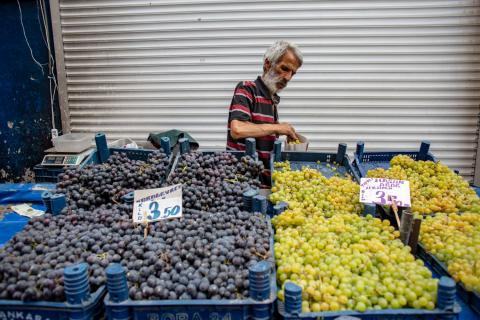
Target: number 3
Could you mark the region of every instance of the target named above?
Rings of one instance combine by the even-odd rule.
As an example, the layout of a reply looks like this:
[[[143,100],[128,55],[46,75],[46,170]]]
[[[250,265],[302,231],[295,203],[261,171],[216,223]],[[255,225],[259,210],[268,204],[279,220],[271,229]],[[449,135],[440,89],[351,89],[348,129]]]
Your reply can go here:
[[[379,198],[382,205],[386,204],[385,193],[384,191],[377,191],[376,194],[377,198]]]
[[[159,209],[159,205],[158,202],[152,202],[151,204],[150,202],[149,209],[151,214],[148,218],[151,220],[153,220],[157,219],[160,215],[161,214]]]

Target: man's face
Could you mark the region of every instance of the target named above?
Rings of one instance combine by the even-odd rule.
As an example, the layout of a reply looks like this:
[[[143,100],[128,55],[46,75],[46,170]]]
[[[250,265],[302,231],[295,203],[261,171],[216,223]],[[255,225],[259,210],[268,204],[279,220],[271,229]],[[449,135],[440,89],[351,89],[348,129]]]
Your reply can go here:
[[[266,71],[264,75],[264,79],[265,83],[271,92],[274,93],[278,92],[282,90],[286,87],[288,83],[296,73],[300,65],[297,59],[293,53],[288,50],[279,60],[274,66],[267,60],[264,67]]]

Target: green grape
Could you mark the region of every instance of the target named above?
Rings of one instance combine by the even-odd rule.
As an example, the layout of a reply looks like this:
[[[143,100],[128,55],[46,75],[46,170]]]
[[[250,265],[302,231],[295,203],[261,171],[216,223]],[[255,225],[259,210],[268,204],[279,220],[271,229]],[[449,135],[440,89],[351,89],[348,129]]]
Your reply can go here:
[[[480,291],[480,215],[476,213],[465,213],[461,214],[439,214],[434,217],[426,217],[422,223],[420,234],[420,240],[427,250],[432,253],[443,262],[446,263],[449,272],[456,281],[461,281],[465,286],[467,290],[474,291]]]
[[[282,215],[276,218],[277,224],[290,225],[299,225],[305,222],[305,218],[317,215],[330,217],[336,214],[358,214],[362,212],[362,205],[359,201],[359,193],[360,189],[358,184],[350,179],[337,177],[327,178],[317,170],[305,167],[298,171],[292,171],[288,162],[275,164],[282,170],[273,172],[272,178],[275,183],[270,196],[270,201],[275,204],[281,201],[288,202],[288,210]]]
[[[463,178],[452,171],[446,166],[439,162],[435,163],[431,161],[416,161],[405,155],[396,155],[390,162],[391,167],[387,170],[380,168],[371,170],[367,173],[367,177],[406,180],[410,181],[411,205],[411,209],[414,214],[428,214],[441,212],[445,213],[466,212],[473,212],[480,213],[480,199]]]
[[[343,214],[327,218],[321,215],[304,216],[303,224],[290,225],[279,219],[273,221],[276,231],[274,248],[277,266],[277,279],[281,288],[278,296],[280,300],[284,300],[283,286],[288,281],[292,281],[302,287],[302,307],[304,312],[334,311],[339,310],[354,309],[362,312],[368,309],[378,309],[412,307],[429,308],[435,305],[438,280],[432,278],[431,274],[421,261],[415,259],[410,250],[401,243],[398,232],[391,232],[391,227],[388,221],[382,221],[371,216],[364,217],[353,214]]]

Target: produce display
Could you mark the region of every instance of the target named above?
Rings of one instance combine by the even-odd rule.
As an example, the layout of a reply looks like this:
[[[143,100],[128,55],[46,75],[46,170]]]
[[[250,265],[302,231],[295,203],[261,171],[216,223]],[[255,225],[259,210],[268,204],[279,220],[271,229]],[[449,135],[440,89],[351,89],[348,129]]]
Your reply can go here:
[[[260,177],[265,165],[249,156],[237,157],[227,152],[206,153],[194,152],[179,155],[174,171],[167,176],[170,163],[165,153],[161,150],[151,153],[146,161],[130,160],[125,153],[115,153],[103,164],[89,165],[82,169],[71,169],[60,175],[56,192],[66,194],[68,206],[57,217],[49,214],[34,218],[0,250],[0,299],[31,301],[65,301],[63,270],[67,266],[83,262],[88,265],[90,287],[93,292],[106,284],[105,270],[110,263],[119,263],[125,268],[130,300],[244,299],[249,297],[249,267],[264,259],[277,266],[278,299],[285,300],[284,285],[291,280],[302,288],[302,312],[353,310],[361,311],[404,308],[435,309],[438,282],[420,260],[416,260],[390,223],[370,216],[361,216],[364,207],[359,201],[360,185],[349,177],[334,176],[328,179],[318,170],[306,167],[293,171],[288,161],[275,164],[270,200],[274,205],[285,201],[289,207],[271,220],[275,229],[274,248],[271,248],[272,230],[267,217],[261,214],[242,211],[244,191],[260,187]],[[391,168],[370,170],[367,176],[409,180],[412,198],[412,212],[424,214],[438,213],[435,217],[425,217],[421,229],[421,243],[447,265],[454,279],[465,284],[466,289],[480,291],[480,199],[464,180],[442,164],[428,161],[416,161],[401,155],[391,159]],[[133,205],[121,203],[121,197],[134,190],[155,188],[182,183],[183,201],[183,217],[136,225],[132,219]],[[337,164],[328,164],[329,171],[336,172]]]
[[[421,230],[421,242],[429,252],[435,255],[438,259],[446,264],[449,272],[456,281],[461,281],[467,290],[480,292],[480,215],[477,213],[465,213],[461,214],[439,214],[434,217],[426,217],[422,223]]]
[[[147,161],[134,160],[130,160],[125,153],[114,152],[104,164],[92,164],[88,165],[84,168],[77,168],[69,170],[59,175],[59,181],[57,184],[57,193],[65,193],[69,207],[73,210],[80,208],[91,210],[103,204],[119,202],[122,196],[136,189],[142,189],[159,188],[164,183],[169,165],[169,160],[165,153],[160,149],[149,154]]]
[[[357,214],[362,212],[362,206],[359,200],[359,195],[360,189],[358,184],[349,178],[336,177],[326,178],[317,170],[305,167],[298,171],[292,170],[287,162],[276,164],[276,168],[281,168],[281,170],[275,170],[272,174],[273,184],[270,200],[274,205],[281,201],[287,202],[289,210],[285,213],[284,217],[291,215],[293,219],[298,219],[318,215],[330,217],[336,214]]]
[[[234,299],[248,297],[248,267],[259,261],[271,258],[270,247],[271,232],[265,216],[241,211],[237,208],[231,208],[224,212],[210,213],[186,210],[182,218],[167,220],[149,224],[148,238],[144,238],[144,226],[134,225],[131,218],[132,207],[127,205],[115,205],[110,208],[104,205],[92,212],[67,210],[65,214],[54,216],[49,214],[31,219],[25,229],[8,242],[0,253],[0,299],[15,299],[27,301],[65,301],[63,274],[63,267],[84,261],[89,264],[90,284],[93,291],[106,283],[105,269],[111,261],[121,263],[126,269],[131,299]]]
[[[416,161],[405,155],[396,155],[390,162],[391,167],[387,170],[380,168],[368,171],[367,177],[406,180],[410,181],[411,205],[411,209],[413,213],[420,214],[466,212],[473,212],[480,213],[480,199],[463,178],[452,171],[446,166],[439,162],[435,163],[431,161]]]
[[[333,177],[328,179],[315,169],[304,168],[300,171],[292,171],[287,163],[277,165],[282,169],[273,173],[272,202],[287,201],[288,209],[272,219],[276,231],[275,238],[275,255],[277,267],[277,279],[282,288],[287,281],[292,281],[302,287],[302,312],[311,312],[350,310],[365,311],[369,309],[404,308],[417,308],[434,309],[437,292],[437,280],[433,279],[430,271],[410,253],[410,248],[406,246],[398,239],[399,233],[386,221],[382,221],[371,216],[361,217],[362,206],[359,202],[359,185],[347,178]],[[278,294],[280,300],[284,300],[283,288]]]
[[[199,152],[193,152],[181,155],[175,171],[171,173],[168,179],[169,184],[182,184],[183,198],[183,204],[185,208],[189,208],[211,212],[224,211],[232,207],[241,208],[243,204],[242,193],[251,188],[258,188],[260,185],[259,177],[264,168],[263,162],[255,160],[249,156],[245,156],[238,160],[232,153],[220,152],[209,154],[203,154]]]
[[[64,267],[85,261],[89,266],[89,281],[93,292],[106,283],[105,268],[112,262],[120,263],[126,268],[130,298],[135,300],[152,299],[239,299],[248,297],[248,268],[260,260],[273,260],[270,245],[272,235],[267,218],[263,215],[241,211],[243,190],[259,185],[258,177],[264,165],[248,157],[237,158],[227,153],[204,155],[197,153],[185,154],[168,184],[183,183],[184,201],[183,217],[142,225],[134,224],[132,220],[133,206],[119,203],[121,196],[133,190],[159,187],[164,184],[169,163],[165,153],[158,151],[149,155],[147,162],[130,160],[122,153],[113,154],[105,164],[90,165],[83,169],[70,170],[61,176],[57,191],[67,193],[68,205],[58,217],[49,214],[31,219],[22,232],[16,234],[0,251],[0,299],[11,299],[29,301],[65,301],[63,273]],[[148,231],[145,239],[145,227]],[[190,208],[204,209],[199,211]]]
[[[424,266],[422,260],[415,260],[408,247],[404,246],[389,223],[369,216],[365,217],[351,215],[336,215],[328,219],[321,216],[308,217],[303,224],[298,226],[277,226],[281,216],[273,221],[276,229],[275,242],[275,255],[277,266],[277,275],[279,283],[283,287],[286,281],[292,281],[302,287],[303,296],[302,307],[303,312],[335,311],[348,309],[362,312],[368,309],[403,308],[408,307],[434,309],[437,289],[437,280],[431,278],[431,272]],[[280,289],[278,296],[280,300],[284,300],[284,292]]]

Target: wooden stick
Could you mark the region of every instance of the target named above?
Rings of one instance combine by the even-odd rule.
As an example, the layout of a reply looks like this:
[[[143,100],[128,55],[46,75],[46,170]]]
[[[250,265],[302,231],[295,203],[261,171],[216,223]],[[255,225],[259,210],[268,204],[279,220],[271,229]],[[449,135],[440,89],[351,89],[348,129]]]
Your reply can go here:
[[[144,239],[146,239],[148,235],[148,225],[147,214],[145,210],[144,213]]]
[[[392,208],[395,215],[396,220],[399,230],[400,228],[400,220],[398,214],[398,208],[396,204],[395,200],[393,200],[389,195],[389,200],[390,200],[392,204],[391,207]]]
[[[401,241],[406,245],[408,244],[409,240],[410,233],[412,228],[412,222],[414,217],[412,213],[409,211],[405,210],[402,215],[401,220],[400,229],[399,227]]]
[[[412,254],[415,254],[417,250],[417,246],[419,238],[420,228],[421,228],[422,218],[414,218],[412,225],[412,229],[409,238],[408,244],[411,248]]]

